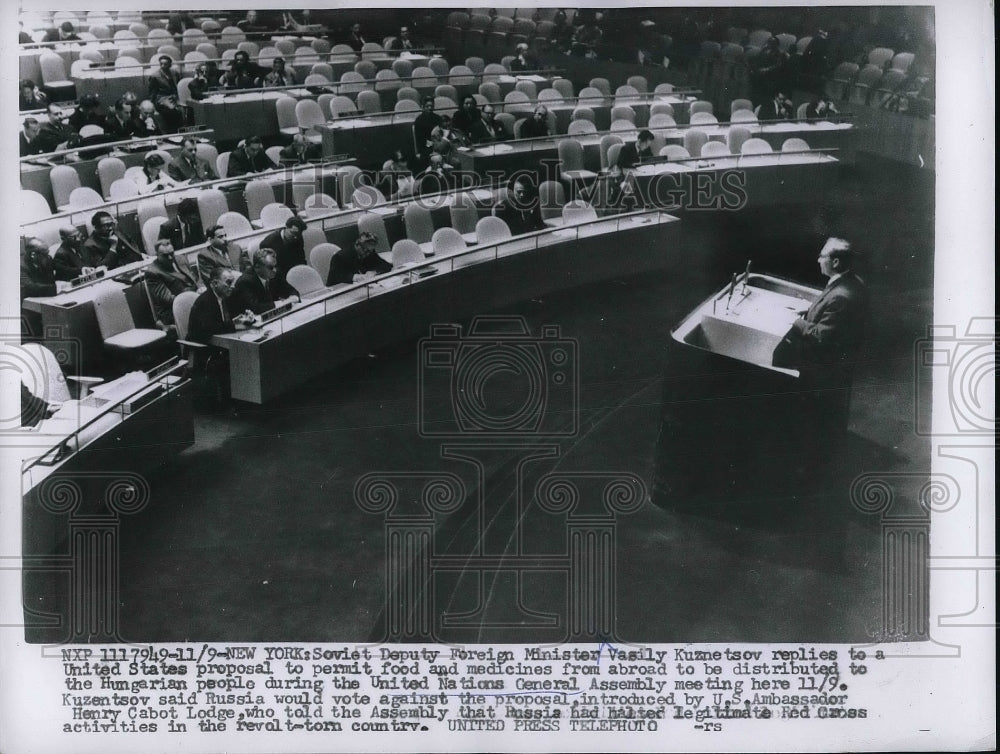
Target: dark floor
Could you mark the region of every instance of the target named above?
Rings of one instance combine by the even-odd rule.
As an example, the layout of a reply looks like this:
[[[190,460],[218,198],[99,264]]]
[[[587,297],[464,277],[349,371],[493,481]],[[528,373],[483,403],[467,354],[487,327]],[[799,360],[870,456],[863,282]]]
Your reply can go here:
[[[428,473],[451,472],[466,489],[451,513],[434,513],[434,555],[460,559],[489,554],[565,556],[567,523],[561,514],[541,511],[531,492],[543,473],[575,474],[582,506],[592,506],[609,474],[635,477],[652,490],[664,380],[674,379],[671,327],[751,257],[757,269],[822,285],[814,259],[826,234],[846,234],[868,251],[867,275],[874,304],[862,363],[855,376],[848,443],[832,468],[818,458],[811,485],[788,484],[783,471],[803,459],[788,447],[708,507],[672,498],[662,508],[644,499],[633,512],[616,516],[613,555],[601,561],[615,572],[614,618],[590,630],[633,641],[866,641],[881,631],[882,578],[879,522],[851,508],[849,482],[862,472],[928,468],[928,447],[913,431],[913,345],[931,321],[933,269],[933,175],[882,162],[846,170],[836,192],[821,208],[803,207],[759,215],[688,215],[711,242],[683,273],[637,275],[522,303],[503,313],[522,315],[534,331],[555,323],[579,349],[579,433],[559,443],[559,456],[526,462],[519,486],[516,461],[526,453],[524,443],[482,455],[482,483],[474,463],[442,457],[441,442],[417,434],[417,344],[410,343],[358,360],[263,408],[242,405],[236,414],[201,412],[196,419],[196,444],[153,475],[150,508],[122,527],[120,636],[134,641],[231,640],[363,641],[383,639],[401,609],[403,626],[446,641],[558,641],[578,635],[567,621],[567,571],[482,573],[472,569],[438,570],[405,599],[395,591],[386,612],[387,574],[394,564],[411,577],[419,559],[404,549],[395,561],[386,555],[387,524],[382,513],[366,513],[354,501],[355,483],[368,472],[396,472],[401,493],[397,512],[413,513]],[[705,467],[725,480],[726,458]],[[428,604],[426,617],[411,602],[421,597]]]

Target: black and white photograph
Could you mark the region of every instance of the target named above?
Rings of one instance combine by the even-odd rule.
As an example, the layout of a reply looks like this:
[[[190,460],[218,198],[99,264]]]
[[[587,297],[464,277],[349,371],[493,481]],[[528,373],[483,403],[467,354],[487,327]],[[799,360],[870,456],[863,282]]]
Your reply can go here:
[[[3,492],[1,496],[0,749],[13,752],[177,751],[961,750],[995,748],[995,407],[993,10],[987,3],[557,6],[112,6],[32,3],[6,9],[5,71],[18,67],[18,107],[3,99],[11,166],[4,197],[20,196],[7,247],[1,337]]]

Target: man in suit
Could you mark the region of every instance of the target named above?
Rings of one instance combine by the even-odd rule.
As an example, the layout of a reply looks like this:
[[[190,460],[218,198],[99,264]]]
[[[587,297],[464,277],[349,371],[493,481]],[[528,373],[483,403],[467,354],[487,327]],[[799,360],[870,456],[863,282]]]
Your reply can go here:
[[[789,332],[775,351],[773,362],[776,366],[799,368],[802,394],[809,397],[805,409],[807,416],[819,429],[831,432],[842,431],[846,428],[852,374],[868,309],[868,293],[864,282],[853,270],[854,255],[850,242],[840,238],[828,238],[817,259],[822,273],[830,279],[817,300],[795,320]]]
[[[197,151],[197,141],[190,137],[183,140],[181,149],[168,166],[167,171],[170,177],[178,181],[188,180],[193,183],[215,180],[217,176],[213,167],[208,161],[198,156]]]
[[[137,104],[134,116],[134,135],[138,137],[146,137],[164,135],[169,129],[167,123],[157,110],[151,99],[146,99]]]
[[[253,255],[251,269],[241,275],[234,286],[230,311],[249,311],[255,314],[260,314],[274,308],[278,304],[290,298],[298,301],[298,294],[284,279],[277,277],[277,259],[274,250],[262,246]]]
[[[274,250],[278,264],[277,271],[277,279],[284,280],[289,270],[296,265],[306,265],[303,234],[308,225],[301,218],[293,215],[287,219],[283,227],[272,232],[263,238],[261,242],[261,247]]]
[[[77,133],[86,125],[96,125],[107,132],[107,122],[104,110],[101,106],[98,96],[94,94],[85,94],[80,99],[78,105],[70,115],[68,119],[69,124]]]
[[[399,29],[399,35],[393,39],[388,48],[393,51],[400,51],[411,50],[415,48],[415,46],[408,27],[404,26]]]
[[[57,280],[70,281],[82,275],[88,274],[101,264],[101,259],[92,254],[92,249],[85,248],[82,234],[75,226],[63,226],[59,230],[61,242],[54,255],[53,264]]]
[[[238,50],[231,61],[229,70],[220,76],[219,85],[225,89],[232,90],[240,90],[253,88],[258,85],[260,73],[258,66],[251,62],[249,54],[243,50]]]
[[[246,138],[243,145],[231,151],[227,172],[227,178],[251,173],[258,173],[278,168],[264,151],[260,137],[254,135]]]
[[[41,127],[37,119],[33,117],[29,117],[24,120],[22,132],[19,135],[19,151],[21,157],[43,153],[43,145],[38,139]]]
[[[322,158],[322,146],[319,144],[315,144],[308,142],[303,133],[295,133],[293,137],[292,143],[280,149],[279,156],[282,165],[287,165],[306,164],[314,160],[318,160]]]
[[[169,239],[174,249],[182,249],[204,243],[205,238],[197,202],[194,198],[187,197],[178,204],[177,216],[161,225],[158,235],[159,239]]]
[[[22,79],[19,83],[19,111],[44,109],[49,104],[49,99],[47,95],[39,90],[33,80],[29,79]]]
[[[158,59],[159,69],[149,80],[149,96],[157,111],[162,116],[168,131],[175,132],[183,126],[183,116],[178,107],[178,88],[179,76],[172,68],[173,59],[168,55],[160,55]]]
[[[84,252],[90,259],[99,260],[99,265],[104,266],[109,270],[146,259],[138,244],[123,233],[116,231],[116,223],[110,213],[102,210],[95,213],[91,219],[93,232],[84,244]]]
[[[66,122],[67,115],[60,106],[51,102],[47,107],[48,122],[41,127],[37,137],[37,143],[42,153],[48,153],[67,146],[72,147],[79,143],[81,137]]]
[[[21,298],[32,297],[47,297],[56,295],[56,279],[54,273],[52,261],[49,256],[47,247],[44,242],[37,238],[28,238],[25,242],[25,247],[20,266],[20,278]]]
[[[793,110],[791,101],[787,99],[781,91],[776,91],[771,99],[765,100],[760,106],[757,112],[758,121],[788,120],[793,118]]]
[[[533,112],[532,117],[525,119],[521,126],[520,138],[534,138],[547,136],[549,134],[548,111],[546,107],[542,105],[537,105]]]
[[[546,227],[542,219],[538,197],[532,186],[524,178],[515,180],[509,190],[507,200],[497,205],[493,211],[493,215],[503,220],[509,227],[513,236],[538,231]]]
[[[442,122],[441,116],[434,112],[434,97],[427,96],[422,99],[422,111],[413,122],[413,135],[417,166],[424,169],[429,163],[434,144],[431,134],[435,128],[440,126]]]
[[[332,286],[337,284],[359,282],[378,274],[382,274],[391,270],[393,266],[377,255],[377,240],[374,234],[367,232],[362,232],[352,248],[340,250],[332,257],[326,285]]]
[[[161,238],[156,241],[156,259],[145,269],[145,279],[153,305],[155,321],[164,328],[174,325],[172,306],[174,298],[183,291],[197,291],[197,284],[193,277],[176,265],[174,257],[174,248],[169,239]]]
[[[534,71],[540,68],[538,61],[534,56],[530,54],[528,44],[522,42],[518,44],[515,49],[515,56],[509,65],[510,72]]]
[[[626,143],[619,152],[618,158],[616,164],[617,168],[621,171],[637,167],[642,161],[652,158],[651,148],[654,138],[652,133],[648,130],[643,129],[637,135],[637,140],[633,143]]]
[[[198,253],[197,260],[199,275],[203,281],[208,280],[216,267],[235,269],[233,259],[238,260],[241,272],[250,268],[250,262],[246,249],[237,243],[228,241],[227,233],[224,226],[216,224],[206,229],[207,245]]]
[[[106,132],[117,140],[125,140],[137,135],[137,124],[133,114],[133,106],[131,102],[122,97],[115,102],[106,119]]]
[[[229,306],[234,285],[238,276],[236,272],[229,268],[220,266],[212,269],[208,277],[207,289],[197,297],[191,309],[189,317],[187,339],[195,342],[208,344],[212,336],[220,334],[234,332],[237,327],[253,320],[244,313],[233,316]]]
[[[80,37],[76,33],[72,22],[68,21],[64,21],[58,29],[54,28],[47,29],[43,42],[71,42],[80,41]]]

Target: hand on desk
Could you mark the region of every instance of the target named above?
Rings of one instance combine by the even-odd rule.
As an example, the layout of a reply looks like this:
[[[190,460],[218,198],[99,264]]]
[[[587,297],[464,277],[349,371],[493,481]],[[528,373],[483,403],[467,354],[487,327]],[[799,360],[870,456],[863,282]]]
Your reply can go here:
[[[239,329],[249,328],[254,324],[256,316],[251,310],[247,309],[244,313],[233,316],[233,322],[236,328]]]
[[[354,274],[353,279],[353,283],[359,283],[367,281],[375,277],[376,273],[373,271],[369,271],[367,272]]]

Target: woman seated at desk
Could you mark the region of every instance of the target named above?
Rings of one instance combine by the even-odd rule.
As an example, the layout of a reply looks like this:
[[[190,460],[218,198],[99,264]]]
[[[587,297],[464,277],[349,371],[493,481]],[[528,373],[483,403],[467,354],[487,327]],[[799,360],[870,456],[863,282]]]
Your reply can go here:
[[[145,156],[144,163],[141,171],[136,171],[132,177],[136,184],[140,195],[144,195],[186,184],[186,182],[179,182],[172,178],[164,169],[165,161],[161,155],[152,151]]]

